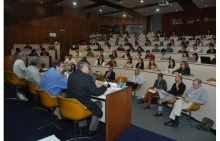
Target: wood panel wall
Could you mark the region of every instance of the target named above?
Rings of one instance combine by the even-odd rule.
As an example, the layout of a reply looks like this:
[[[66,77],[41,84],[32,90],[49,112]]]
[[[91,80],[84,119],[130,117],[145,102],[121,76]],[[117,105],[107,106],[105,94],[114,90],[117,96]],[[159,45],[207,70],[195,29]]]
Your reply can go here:
[[[209,8],[201,9],[200,22],[193,24],[187,24],[187,20],[194,20],[199,18],[200,10],[198,9],[192,9],[181,12],[180,12],[165,14],[162,15],[162,22],[163,20],[162,27],[162,32],[164,32],[170,35],[174,32],[178,35],[182,34],[182,32],[184,32],[190,35],[196,35],[205,34],[209,28],[215,35],[216,31],[216,22],[204,22],[204,19],[207,18],[216,18],[216,7],[212,7],[214,8]],[[177,18],[181,18],[183,22],[183,24],[176,25],[172,25],[171,22],[172,19],[179,19]]]

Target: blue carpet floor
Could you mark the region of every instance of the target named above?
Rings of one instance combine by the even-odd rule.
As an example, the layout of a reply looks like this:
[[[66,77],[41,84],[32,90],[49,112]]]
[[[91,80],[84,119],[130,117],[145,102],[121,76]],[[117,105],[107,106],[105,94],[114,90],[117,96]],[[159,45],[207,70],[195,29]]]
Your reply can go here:
[[[73,138],[73,125],[72,121],[67,120],[57,123],[61,128],[61,130],[52,127],[47,127],[39,131],[38,128],[48,123],[45,121],[50,119],[50,113],[43,111],[37,111],[31,112],[34,110],[30,107],[36,106],[36,102],[28,94],[29,101],[27,102],[21,101],[17,101],[13,102],[9,100],[4,100],[4,141],[35,141],[46,137],[51,135],[55,135],[59,139],[63,141],[68,139]],[[126,131],[116,138],[116,141],[171,141],[173,140],[166,137],[160,135],[143,129],[133,125],[131,125]],[[100,121],[98,128],[99,130],[103,130],[103,134],[101,136],[90,139],[82,139],[82,141],[105,141],[105,124]],[[11,97],[16,94],[6,88],[5,87],[5,97]]]

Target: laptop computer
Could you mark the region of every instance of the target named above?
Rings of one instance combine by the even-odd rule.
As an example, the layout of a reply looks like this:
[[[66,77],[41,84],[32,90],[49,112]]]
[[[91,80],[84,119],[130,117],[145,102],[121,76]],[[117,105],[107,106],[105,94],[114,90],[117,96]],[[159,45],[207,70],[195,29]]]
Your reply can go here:
[[[193,57],[187,57],[187,62],[195,62],[195,58]]]
[[[200,56],[201,62],[202,63],[211,64],[211,58],[207,56]]]

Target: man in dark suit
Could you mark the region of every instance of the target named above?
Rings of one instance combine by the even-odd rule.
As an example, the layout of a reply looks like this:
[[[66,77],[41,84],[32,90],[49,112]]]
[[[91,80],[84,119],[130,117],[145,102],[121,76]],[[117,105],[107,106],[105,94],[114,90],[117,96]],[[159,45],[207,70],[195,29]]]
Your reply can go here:
[[[105,72],[104,79],[106,81],[111,82],[115,80],[115,72],[113,71],[113,67],[111,64],[109,67],[109,70]]]
[[[96,130],[99,122],[99,117],[100,119],[103,115],[103,113],[101,109],[102,105],[103,104],[99,101],[93,102],[91,99],[91,95],[96,96],[102,95],[107,89],[107,85],[104,85],[98,88],[96,87],[95,83],[92,78],[89,74],[90,68],[89,62],[84,60],[81,60],[77,65],[77,70],[73,72],[69,75],[68,80],[67,87],[66,98],[74,98],[76,99],[88,108],[93,114],[90,125],[88,133],[89,136],[92,136],[100,134],[100,132]],[[87,122],[86,124],[86,120],[81,120],[83,121],[79,121],[78,124],[80,128],[78,136],[84,134],[85,129]]]

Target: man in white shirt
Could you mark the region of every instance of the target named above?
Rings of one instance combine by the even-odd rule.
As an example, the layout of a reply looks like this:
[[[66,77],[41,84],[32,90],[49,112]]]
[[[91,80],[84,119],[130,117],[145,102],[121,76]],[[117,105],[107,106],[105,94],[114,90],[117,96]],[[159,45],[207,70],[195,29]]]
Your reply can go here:
[[[198,44],[193,44],[193,48],[188,52],[193,53],[200,53],[201,51],[202,50],[198,48],[197,45]]]
[[[140,85],[144,84],[144,79],[142,75],[140,75],[140,70],[139,69],[135,69],[134,73],[129,79],[129,83],[128,81],[126,85],[128,86],[132,86],[132,89],[136,89],[138,85]]]
[[[39,72],[39,68],[41,67],[41,58],[39,57],[34,57],[31,62],[31,66],[28,66],[27,70],[26,68],[25,79],[27,79],[29,81],[33,82],[35,85],[40,86],[41,82],[41,76]]]
[[[75,52],[74,57],[82,57],[82,53],[79,52],[79,49],[76,49],[76,54]]]
[[[95,65],[105,66],[105,61],[103,55],[101,55],[100,54],[99,59],[96,60]]]
[[[70,64],[70,65],[74,63],[75,65],[76,63],[77,62],[73,59],[71,54],[70,53],[68,57],[64,62],[64,64]]]
[[[25,66],[27,59],[27,55],[24,53],[19,53],[17,57],[17,59],[14,64],[13,67],[13,71],[17,76],[21,78],[25,78],[25,76],[26,66]],[[19,99],[24,101],[28,101],[28,100],[22,93],[18,91],[17,94]]]

